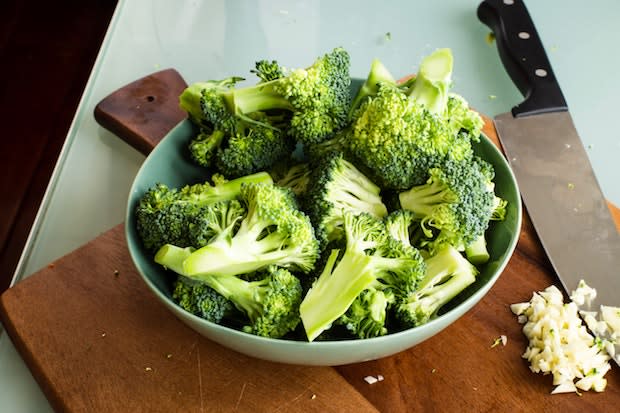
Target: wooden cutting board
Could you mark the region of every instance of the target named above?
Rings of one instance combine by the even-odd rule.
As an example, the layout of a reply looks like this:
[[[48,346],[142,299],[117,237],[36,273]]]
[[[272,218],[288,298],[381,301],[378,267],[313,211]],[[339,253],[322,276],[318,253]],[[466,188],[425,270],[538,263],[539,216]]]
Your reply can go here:
[[[620,403],[620,371],[615,365],[607,375],[608,387],[604,393],[549,395],[553,387],[550,377],[531,373],[521,355],[527,345],[520,326],[509,309],[509,304],[530,299],[532,293],[557,282],[526,216],[516,251],[505,271],[485,298],[462,318],[438,335],[411,349],[381,360],[338,367],[310,367],[286,365],[257,360],[226,349],[200,336],[180,322],[159,304],[140,279],[130,260],[121,224],[9,289],[0,298],[0,317],[10,337],[55,409],[68,412],[279,411],[397,412],[492,411],[615,411]],[[145,154],[185,115],[177,107],[178,95],[185,86],[183,79],[173,70],[166,70],[139,80],[106,98],[96,109],[96,120]],[[498,143],[492,123],[487,119],[485,133]],[[500,334],[508,337],[507,345],[491,347]],[[364,377],[382,375],[385,380],[369,385]],[[610,204],[616,223],[620,229],[620,211]]]

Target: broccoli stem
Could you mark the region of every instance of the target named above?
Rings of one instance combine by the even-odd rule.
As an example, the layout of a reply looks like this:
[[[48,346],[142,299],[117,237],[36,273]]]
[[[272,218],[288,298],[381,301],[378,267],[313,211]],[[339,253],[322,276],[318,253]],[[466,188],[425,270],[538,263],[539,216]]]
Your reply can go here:
[[[438,114],[443,114],[446,109],[448,101],[448,92],[451,85],[451,75],[453,68],[453,58],[450,49],[445,48],[437,50],[425,58],[421,63],[420,68],[412,86],[409,91],[409,96],[415,99],[415,101],[425,106],[431,113]]]
[[[381,189],[357,170],[354,165],[347,161],[343,160],[344,167],[335,173],[335,178],[333,182],[333,187],[341,190],[336,193],[334,197],[335,204],[343,204],[351,207],[351,209],[362,212],[366,212],[376,217],[381,218],[387,215],[388,211],[379,194]]]
[[[438,312],[440,308],[451,300],[476,280],[478,272],[475,267],[460,254],[454,247],[449,246],[442,249],[425,261],[427,267],[425,276],[420,283],[416,291],[404,305],[405,311],[409,314],[408,319],[415,325],[424,324]]]
[[[203,115],[200,102],[202,90],[204,87],[204,83],[196,83],[188,86],[180,95],[179,100],[180,107],[188,113],[190,120],[197,124],[202,124]]]
[[[289,247],[285,245],[288,234],[277,231],[270,232],[270,222],[257,215],[249,212],[247,217],[242,222],[236,234],[232,238],[227,231],[207,245],[195,251],[183,262],[183,272],[192,278],[201,279],[205,275],[231,275],[249,273],[266,267],[272,264],[276,264],[284,260],[294,264],[297,245]]]
[[[272,184],[273,182],[270,174],[266,172],[259,172],[256,173],[240,177],[212,187],[209,192],[204,194],[205,200],[209,202],[231,200],[237,198],[239,195],[242,185],[250,183],[259,183]]]
[[[465,247],[465,253],[467,258],[472,264],[477,265],[481,265],[487,262],[490,258],[489,252],[487,248],[487,244],[486,239],[484,233],[478,237],[471,243]]]
[[[447,203],[453,203],[458,201],[456,194],[444,185],[433,180],[426,184],[415,186],[409,190],[399,193],[400,206],[405,209],[414,212],[419,217],[425,217],[433,214],[433,208],[440,204]]]
[[[497,196],[494,196],[493,201],[493,211],[490,219],[496,221],[501,221],[505,219],[507,210],[507,201]]]
[[[300,306],[300,313],[309,342],[317,337],[325,330],[330,328],[333,322],[343,315],[351,305],[358,295],[376,280],[371,269],[372,257],[358,253],[346,252],[336,266],[335,265],[340,251],[336,249],[331,251],[323,271],[306,295]]]
[[[289,101],[279,93],[275,87],[282,80],[276,79],[268,82],[260,83],[256,85],[232,89],[221,94],[224,101],[232,113],[241,114],[248,114],[253,112],[270,110],[275,109],[283,109],[292,110],[293,108]]]
[[[211,275],[203,277],[203,282],[212,288],[224,297],[229,300],[253,322],[259,317],[262,311],[261,304],[263,301],[262,296],[264,295],[261,290],[261,285],[265,285],[264,281],[249,282],[234,276],[224,276]]]
[[[181,275],[186,275],[183,269],[183,261],[190,256],[193,251],[192,247],[181,248],[171,244],[166,244],[159,249],[155,255],[154,260],[157,263]]]
[[[354,113],[366,98],[376,95],[378,90],[378,84],[383,83],[396,84],[396,81],[388,70],[380,60],[374,59],[371,64],[371,68],[364,84],[363,84],[353,100],[349,112],[349,120],[354,114]]]

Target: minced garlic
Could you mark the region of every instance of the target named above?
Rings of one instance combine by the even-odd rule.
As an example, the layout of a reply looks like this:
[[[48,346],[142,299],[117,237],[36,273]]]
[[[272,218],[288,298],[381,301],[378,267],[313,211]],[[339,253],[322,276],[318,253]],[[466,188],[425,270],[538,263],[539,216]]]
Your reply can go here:
[[[583,282],[571,296],[571,302],[565,303],[562,293],[557,287],[551,286],[541,292],[534,293],[530,302],[511,304],[511,310],[523,325],[523,332],[530,341],[522,357],[530,362],[530,368],[534,373],[552,374],[555,387],[551,394],[593,390],[601,393],[605,388],[608,381],[603,377],[610,369],[609,361],[610,357],[606,350],[608,343],[591,335],[579,315],[577,302],[581,305],[596,296],[593,290]]]

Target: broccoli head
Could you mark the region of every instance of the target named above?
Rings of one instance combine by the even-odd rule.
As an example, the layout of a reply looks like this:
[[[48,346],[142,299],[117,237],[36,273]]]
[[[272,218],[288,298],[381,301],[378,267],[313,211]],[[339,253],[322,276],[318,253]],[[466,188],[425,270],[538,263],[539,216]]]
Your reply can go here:
[[[200,82],[188,87],[181,96],[181,107],[187,111],[192,119],[199,125],[210,125],[215,130],[223,129],[228,135],[235,130],[235,123],[241,118],[283,132],[294,140],[309,144],[322,141],[346,125],[350,101],[349,91],[350,79],[349,74],[350,58],[348,52],[340,47],[316,59],[310,67],[302,69],[295,69],[282,74],[273,75],[279,65],[275,62],[264,62],[257,65],[256,71],[262,81],[255,85],[242,87],[236,85],[241,78],[235,77],[219,81]],[[252,119],[254,113],[262,113],[268,115],[268,119]],[[280,123],[273,120],[272,115],[284,122]]]
[[[196,83],[185,89],[180,98],[181,107],[189,113],[189,117],[200,127],[199,132],[189,143],[189,152],[191,157],[197,164],[207,168],[211,168],[229,177],[237,177],[257,172],[265,169],[281,158],[291,153],[296,143],[288,137],[284,129],[290,120],[284,112],[254,112],[246,114],[231,112],[229,107],[232,103],[223,97],[228,96],[240,78],[231,78],[225,80]]]
[[[245,332],[261,336],[273,338],[279,338],[296,328],[300,321],[299,308],[302,297],[302,289],[299,279],[286,269],[269,265],[261,274],[254,274],[254,281],[248,281],[234,275],[208,275],[203,278],[204,283],[234,304],[234,306],[246,316],[249,322],[242,328]]]
[[[367,213],[377,218],[382,218],[387,215],[387,207],[383,204],[380,194],[380,188],[371,181],[339,152],[332,152],[312,166],[310,180],[305,199],[305,209],[308,213],[315,229],[317,237],[323,249],[329,242],[343,238],[343,213],[347,211],[355,213]]]
[[[282,68],[275,59],[271,61],[263,59],[264,60],[257,61],[255,65],[255,69],[251,70],[251,72],[257,75],[262,82],[268,82],[285,76],[283,68]]]
[[[382,221],[366,213],[357,214],[344,212],[344,228],[346,243],[344,250],[332,249],[322,271],[307,293],[300,306],[301,318],[308,338],[311,342],[346,313],[358,296],[368,289],[385,292],[396,295],[407,295],[413,290],[424,272],[424,262],[418,251],[405,245],[389,236]],[[382,328],[372,328],[374,332],[382,332]],[[367,304],[374,301],[367,299]]]
[[[452,58],[449,49],[440,49],[423,60],[418,74],[406,87],[385,82],[377,84],[377,91],[362,102],[356,111],[347,140],[350,152],[372,172],[371,178],[386,189],[403,190],[422,183],[427,179],[427,170],[446,159],[462,160],[472,156],[471,142],[479,139],[483,122],[480,116],[469,109],[466,102],[461,97],[448,93],[452,68]]]
[[[180,247],[199,246],[194,244],[198,238],[210,238],[209,234],[200,235],[195,227],[197,220],[203,220],[200,224],[204,229],[204,221],[201,217],[206,206],[219,202],[236,198],[240,192],[242,182],[272,183],[271,175],[261,172],[232,180],[212,185],[208,182],[187,185],[179,189],[170,187],[161,183],[156,184],[147,190],[140,200],[135,211],[138,234],[146,249],[152,252],[156,251],[165,244],[173,244]]]
[[[442,307],[475,281],[478,273],[477,269],[453,247],[446,245],[435,254],[425,260],[426,269],[425,276],[420,282],[415,292],[409,295],[405,300],[396,303],[396,316],[405,328],[415,327],[424,324],[434,317]]]
[[[399,194],[400,201],[402,208],[413,212],[419,220],[421,229],[425,236],[419,240],[419,247],[425,247],[432,251],[443,244],[447,243],[458,249],[462,250],[483,234],[487,228],[494,209],[494,193],[490,191],[479,166],[484,161],[475,157],[475,162],[460,161],[462,162],[446,161],[439,167],[429,169],[429,178],[425,184],[419,185]]]
[[[155,255],[155,261],[160,264],[190,278],[200,280],[217,275],[237,275],[250,273],[264,269],[271,265],[275,265],[303,272],[311,272],[318,257],[318,244],[310,221],[306,215],[298,209],[294,195],[291,191],[272,184],[250,184],[241,187],[238,199],[244,206],[245,216],[236,221],[234,226],[212,238],[208,244],[193,251],[169,244],[162,246]]]
[[[190,313],[215,323],[221,323],[224,318],[233,316],[236,310],[232,302],[204,283],[194,281],[180,275],[175,281],[173,285],[172,298],[179,306]]]
[[[388,329],[386,326],[388,309],[394,302],[395,296],[390,290],[379,290],[370,288],[363,291],[356,298],[348,309],[345,314],[338,319],[336,323],[344,325],[349,332],[355,336],[362,339],[376,337],[388,334]]]

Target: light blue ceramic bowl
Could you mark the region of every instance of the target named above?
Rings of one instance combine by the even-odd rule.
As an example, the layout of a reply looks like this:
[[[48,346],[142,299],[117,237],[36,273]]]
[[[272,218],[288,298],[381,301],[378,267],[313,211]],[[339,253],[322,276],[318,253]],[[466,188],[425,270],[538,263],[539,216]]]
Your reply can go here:
[[[134,213],[137,203],[147,189],[159,182],[172,187],[180,187],[186,184],[202,181],[207,177],[203,169],[194,165],[187,156],[186,147],[195,130],[189,121],[184,121],[175,127],[157,146],[149,155],[140,169],[132,186],[128,202],[125,231],[130,254],[140,274],[159,301],[183,322],[205,337],[227,347],[250,356],[278,362],[306,365],[339,365],[366,361],[386,357],[407,349],[437,334],[467,312],[481,300],[498,279],[514,251],[520,231],[522,210],[518,188],[514,177],[503,155],[487,137],[483,137],[480,143],[475,144],[475,152],[495,166],[497,194],[508,201],[507,217],[504,221],[493,223],[488,235],[488,244],[491,260],[482,268],[476,282],[443,309],[441,315],[424,325],[400,332],[376,338],[360,340],[325,341],[309,342],[263,338],[209,322],[183,310],[174,303],[171,297],[171,276],[152,260],[151,256],[144,250],[137,233]]]

